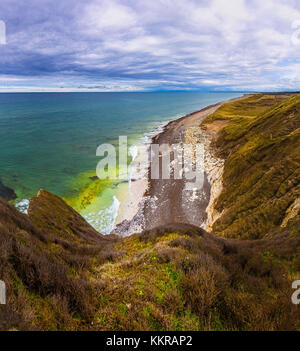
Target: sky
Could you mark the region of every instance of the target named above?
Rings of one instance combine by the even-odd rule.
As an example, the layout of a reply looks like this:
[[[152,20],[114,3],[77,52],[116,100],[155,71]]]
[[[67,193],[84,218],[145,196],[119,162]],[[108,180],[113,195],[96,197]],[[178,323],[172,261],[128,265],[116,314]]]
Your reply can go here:
[[[300,90],[300,0],[108,0],[0,0],[0,92],[33,91],[194,91],[263,91]]]

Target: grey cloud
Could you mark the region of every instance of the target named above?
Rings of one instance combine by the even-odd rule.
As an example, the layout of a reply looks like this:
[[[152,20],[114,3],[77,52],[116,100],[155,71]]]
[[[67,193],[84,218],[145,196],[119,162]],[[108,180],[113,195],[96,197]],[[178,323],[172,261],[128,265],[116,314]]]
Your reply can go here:
[[[199,89],[261,90],[300,89],[300,78],[298,73],[300,45],[293,45],[291,38],[293,33],[292,22],[300,18],[300,4],[292,0],[230,0],[195,1],[191,0],[157,0],[152,2],[125,0],[63,0],[57,1],[39,0],[1,0],[0,11],[7,26],[7,46],[0,46],[0,72],[5,77],[11,76],[21,79],[20,84],[16,85],[14,80],[0,79],[0,84],[11,90],[44,87],[48,85],[49,89],[102,90],[112,90]]]

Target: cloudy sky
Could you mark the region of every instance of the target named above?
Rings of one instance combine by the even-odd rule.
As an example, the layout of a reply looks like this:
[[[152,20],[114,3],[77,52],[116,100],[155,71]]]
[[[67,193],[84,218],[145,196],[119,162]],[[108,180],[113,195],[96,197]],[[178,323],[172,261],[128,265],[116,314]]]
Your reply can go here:
[[[0,91],[113,91],[180,90],[238,91],[251,90],[300,90],[300,0],[100,0],[0,0],[0,82]],[[4,22],[6,27],[6,45],[4,41]]]

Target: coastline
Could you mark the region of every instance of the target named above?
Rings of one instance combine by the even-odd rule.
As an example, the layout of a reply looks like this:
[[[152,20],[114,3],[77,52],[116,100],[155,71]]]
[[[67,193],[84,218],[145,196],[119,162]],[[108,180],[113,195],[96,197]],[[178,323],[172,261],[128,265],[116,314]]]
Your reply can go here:
[[[200,110],[171,121],[166,124],[162,130],[151,138],[151,144],[174,144],[183,143],[190,144],[203,143],[205,152],[204,167],[204,184],[201,191],[191,191],[185,189],[185,179],[176,180],[172,179],[166,180],[152,180],[150,176],[150,161],[148,165],[147,179],[141,179],[132,183],[131,194],[130,199],[125,199],[123,205],[125,209],[122,216],[119,213],[113,232],[123,236],[128,236],[143,230],[171,223],[186,223],[196,225],[210,231],[213,223],[220,215],[214,211],[214,202],[222,190],[222,177],[224,161],[216,157],[214,151],[211,147],[211,143],[215,131],[206,130],[200,127],[201,123],[211,114],[224,104],[233,101],[242,99],[253,94],[244,94],[239,97],[222,101],[212,105],[207,106]],[[122,215],[122,209],[120,208],[120,212]]]
[[[163,132],[165,127],[171,122],[169,121],[162,123],[151,132],[145,135],[139,139],[140,143],[139,142],[129,148],[129,153],[132,158],[130,169],[130,173],[128,181],[121,186],[118,193],[118,198],[120,202],[120,206],[114,226],[116,227],[125,221],[128,222],[132,221],[135,216],[138,212],[140,207],[143,202],[145,194],[148,188],[148,183],[149,155],[149,150],[153,137]]]
[[[22,120],[25,119],[32,109],[36,109],[36,118],[28,121],[28,128],[38,131],[36,139],[27,140],[29,134],[21,129],[17,145],[11,145],[11,138],[4,137],[1,142],[10,146],[2,156],[3,165],[0,178],[4,185],[14,190],[18,198],[10,201],[20,211],[26,214],[29,201],[40,189],[44,189],[64,199],[71,207],[82,215],[98,232],[108,234],[114,227],[115,223],[119,223],[126,219],[130,221],[139,208],[138,204],[143,200],[143,196],[147,186],[147,175],[144,182],[138,181],[134,175],[129,194],[128,187],[129,176],[119,180],[109,179],[104,181],[96,178],[95,168],[100,159],[94,153],[97,146],[107,142],[117,147],[119,135],[127,135],[130,156],[132,148],[146,140],[151,143],[152,138],[164,130],[167,124],[181,118],[191,112],[221,101],[236,97],[242,94],[234,93],[187,93],[132,94],[122,97],[114,94],[106,106],[103,102],[106,96],[99,96],[87,95],[85,100],[79,102],[68,95],[64,96],[59,95],[62,109],[57,111],[50,96],[45,95],[45,100],[41,106],[32,95],[28,94],[30,104],[23,106],[21,97],[15,101],[23,108],[15,112],[13,101],[7,101],[8,109]],[[53,109],[53,113],[60,126],[58,133],[54,124],[47,128],[47,118],[37,118],[49,108]],[[31,156],[27,163],[19,161],[26,158],[28,153],[21,147],[24,142],[28,146]],[[45,158],[45,149],[50,150],[49,157]],[[121,200],[129,195],[123,205]],[[62,118],[65,112],[70,118]],[[18,164],[18,169],[9,166]],[[17,124],[11,129],[18,130]],[[40,138],[39,134],[43,134],[46,138]],[[79,117],[86,113],[86,118]]]
[[[170,223],[187,223],[196,225],[210,231],[213,223],[221,215],[214,210],[214,202],[222,190],[222,178],[224,161],[216,157],[210,145],[214,132],[199,127],[203,120],[225,103],[244,98],[253,94],[245,94],[241,96],[221,101],[180,117],[176,116],[171,120],[162,122],[153,130],[138,139],[138,143],[131,146],[129,153],[132,157],[134,162],[143,166],[142,176],[136,174],[134,168],[127,181],[120,184],[110,206],[96,211],[97,205],[95,201],[82,209],[75,208],[93,226],[111,216],[112,220],[106,231],[95,228],[100,232],[105,234],[114,233],[125,236]],[[199,142],[203,144],[205,149],[205,182],[201,193],[185,191],[185,180],[150,180],[150,157],[149,152],[150,144],[175,144],[182,143],[194,145]],[[29,201],[25,199],[18,202],[16,206],[21,212],[26,213]],[[94,190],[88,188],[94,186],[94,181],[87,187],[89,199]],[[74,208],[73,203],[67,202]]]

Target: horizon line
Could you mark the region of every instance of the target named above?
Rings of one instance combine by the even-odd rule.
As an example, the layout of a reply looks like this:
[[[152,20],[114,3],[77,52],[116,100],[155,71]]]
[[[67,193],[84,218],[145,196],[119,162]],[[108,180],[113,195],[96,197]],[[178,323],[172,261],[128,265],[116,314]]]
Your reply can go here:
[[[49,94],[53,93],[54,94],[58,93],[62,94],[85,93],[179,93],[177,92],[184,93],[243,93],[247,94],[256,93],[300,93],[300,91],[294,90],[235,90],[237,91],[229,90],[143,90],[131,91],[122,90],[118,91],[0,91],[0,94],[28,94],[26,93],[33,94],[31,93],[40,94],[45,94],[43,93]]]

